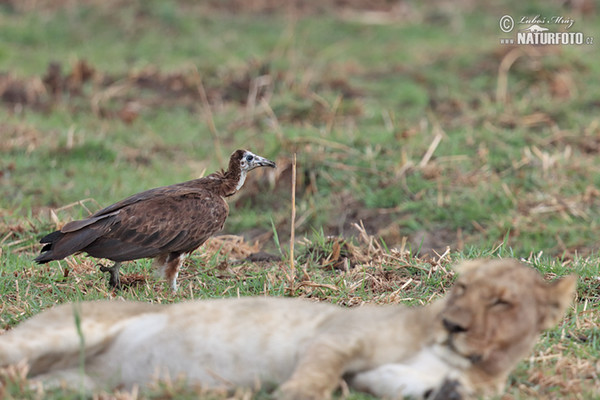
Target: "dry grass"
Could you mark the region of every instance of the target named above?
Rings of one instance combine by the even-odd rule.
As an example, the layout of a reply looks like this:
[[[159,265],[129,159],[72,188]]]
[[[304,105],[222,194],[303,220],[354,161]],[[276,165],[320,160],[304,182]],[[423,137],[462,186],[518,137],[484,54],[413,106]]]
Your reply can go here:
[[[247,244],[241,237],[233,235],[218,236],[207,242],[195,261],[208,267],[212,272],[208,273],[205,268],[194,274],[191,263],[181,273],[181,291],[197,294],[202,282],[194,278],[208,279],[212,274],[223,284],[219,296],[244,296],[242,287],[260,275],[262,290],[253,289],[255,295],[287,294],[349,306],[358,306],[365,303],[390,304],[406,303],[425,304],[443,295],[450,286],[454,275],[450,266],[458,260],[449,252],[433,257],[415,258],[405,249],[387,250],[379,239],[368,234],[362,226],[358,225],[359,238],[353,243],[339,237],[324,237],[319,244],[304,238],[297,257],[298,265],[294,282],[290,285],[288,279],[289,269],[286,260],[257,263],[242,261],[257,251],[257,244]],[[598,395],[600,364],[596,358],[597,350],[589,345],[596,340],[600,324],[593,292],[592,297],[580,295],[570,314],[558,328],[543,336],[539,344],[528,359],[524,360],[512,377],[504,399],[531,398],[589,398]],[[170,302],[176,300],[156,282],[150,281],[138,273],[126,273],[123,278],[126,288],[122,294],[106,292],[104,283],[95,278],[97,268],[91,259],[71,258],[64,261],[63,270],[70,278],[69,283],[60,284],[62,294],[72,291],[97,292],[102,296],[147,299],[149,287],[151,300],[157,302]],[[238,392],[233,395],[203,391],[199,388],[186,386],[174,377],[172,381],[161,382],[142,392],[136,387],[132,391],[96,392],[93,399],[129,399],[183,396],[222,399],[253,399],[251,392]],[[36,276],[46,273],[35,267],[23,270],[17,282],[29,281],[26,287],[17,285],[14,295],[5,297],[2,306],[2,315],[31,315],[31,291],[51,291],[55,284],[36,282]],[[38,386],[29,387],[26,365],[18,365],[0,370],[0,379],[11,393],[27,394],[28,399],[55,396],[55,392],[47,393]],[[552,279],[557,274],[547,273],[547,278]],[[218,291],[213,287],[211,293]]]

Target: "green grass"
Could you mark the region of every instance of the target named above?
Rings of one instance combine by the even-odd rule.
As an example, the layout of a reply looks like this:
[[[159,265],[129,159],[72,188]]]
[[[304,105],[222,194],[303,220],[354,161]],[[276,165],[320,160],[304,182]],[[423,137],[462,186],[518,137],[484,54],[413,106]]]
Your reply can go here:
[[[0,6],[0,109],[0,293],[3,298],[0,322],[6,329],[56,303],[112,297],[92,261],[81,256],[39,267],[32,264],[39,238],[57,226],[145,189],[188,180],[224,167],[231,151],[244,147],[278,161],[280,178],[252,172],[242,192],[231,199],[225,233],[240,234],[269,252],[278,253],[274,232],[286,256],[290,229],[290,162],[295,152],[298,162],[296,238],[308,237],[310,244],[297,243],[297,282],[310,278],[315,285],[289,290],[282,263],[237,266],[228,255],[192,255],[175,296],[154,279],[149,260],[131,263],[123,269],[134,283],[119,296],[145,301],[175,302],[186,299],[259,294],[307,296],[344,305],[393,302],[422,303],[445,292],[453,280],[437,267],[437,257],[450,245],[451,254],[439,262],[445,268],[460,259],[485,256],[522,258],[549,276],[577,273],[580,277],[576,307],[561,326],[544,335],[535,352],[558,354],[562,357],[522,363],[511,378],[510,394],[517,398],[533,397],[532,387],[552,397],[577,375],[560,362],[585,365],[599,357],[597,317],[586,310],[598,308],[598,222],[600,218],[600,142],[599,136],[600,58],[596,45],[525,49],[508,72],[506,105],[496,101],[499,64],[510,50],[499,45],[498,17],[502,15],[573,15],[576,30],[600,40],[599,16],[594,12],[581,17],[557,2],[509,3],[501,6],[443,8],[407,3],[411,17],[385,24],[368,24],[342,18],[337,11],[300,13],[227,12],[228,1],[215,8],[201,2],[141,1],[110,3],[91,1],[70,7],[50,6],[24,11],[24,6]],[[362,221],[369,234],[384,240],[388,254],[405,244],[411,256],[374,263],[360,262],[348,271],[334,268],[326,260],[334,245],[328,235],[355,243],[358,233],[352,224]],[[41,83],[51,62],[61,64],[64,87],[57,98]],[[80,84],[65,79],[82,59],[96,71],[94,77]],[[271,79],[258,90],[254,108],[247,104],[252,83],[265,74]],[[563,381],[535,381],[533,372],[550,375],[566,370]],[[586,399],[598,395],[592,377],[581,384]],[[146,396],[155,399],[174,388],[160,388]],[[570,340],[562,331],[585,335],[587,340]],[[198,393],[179,387],[178,395],[194,397]],[[437,134],[442,136],[437,148],[430,148]],[[123,114],[130,108],[136,111],[130,120]],[[309,2],[309,7],[321,11],[320,4]]]

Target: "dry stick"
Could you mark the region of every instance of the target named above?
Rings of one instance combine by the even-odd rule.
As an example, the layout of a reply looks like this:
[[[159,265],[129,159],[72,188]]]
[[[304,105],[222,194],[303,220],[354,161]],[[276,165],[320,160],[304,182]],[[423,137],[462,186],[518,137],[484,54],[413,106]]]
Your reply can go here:
[[[101,114],[100,104],[105,101],[112,99],[126,93],[133,86],[133,82],[131,78],[125,78],[114,83],[98,93],[94,94],[90,99],[90,103],[92,111],[97,116]]]
[[[214,145],[216,151],[217,161],[222,165],[224,161],[223,158],[220,143],[216,126],[214,120],[213,115],[203,83],[202,78],[198,70],[195,67],[194,71],[197,79],[197,89],[199,94],[201,98],[204,117],[207,124],[210,132],[213,138]]]
[[[260,103],[264,110],[268,115],[271,118],[277,139],[281,142],[284,142],[285,140],[282,129],[281,128],[276,115],[267,101],[263,98],[264,99],[261,99]]]
[[[2,245],[8,238],[14,234],[12,231],[9,231],[0,241],[0,245]]]
[[[524,54],[522,50],[518,48],[516,48],[507,53],[502,60],[500,64],[498,69],[498,73],[496,93],[496,101],[499,103],[506,104],[508,97],[508,73],[511,67],[514,63],[519,58]]]
[[[442,139],[442,135],[441,133],[437,133],[425,154],[419,164],[419,168],[424,168],[427,164],[431,158],[434,152]]]
[[[329,120],[327,121],[326,130],[327,135],[331,135],[330,134],[334,127],[336,114],[341,103],[343,98],[341,94],[336,97],[336,98],[333,104],[330,109],[330,111]]]
[[[256,106],[256,102],[258,97],[258,92],[261,87],[265,87],[272,84],[272,79],[270,75],[261,75],[256,78],[251,80],[246,106],[246,112],[248,117],[250,118],[254,117],[255,110]]]
[[[291,204],[292,202],[291,221],[290,248],[290,275],[288,276],[290,288],[293,290],[294,279],[295,275],[294,254],[295,228],[296,209],[295,202],[296,180],[296,153],[294,153],[293,161],[292,166],[292,197]]]
[[[93,198],[86,198],[77,201],[55,209],[55,211],[62,211],[73,207],[78,205],[82,207],[90,214],[92,214],[92,212],[83,204],[86,202],[91,202],[95,203],[100,208],[100,204]]]
[[[328,148],[342,151],[355,154],[362,154],[361,151],[357,150],[356,149],[346,145],[328,140],[323,138],[317,137],[298,137],[300,138],[294,139],[293,143],[298,144],[315,144],[323,146]]]

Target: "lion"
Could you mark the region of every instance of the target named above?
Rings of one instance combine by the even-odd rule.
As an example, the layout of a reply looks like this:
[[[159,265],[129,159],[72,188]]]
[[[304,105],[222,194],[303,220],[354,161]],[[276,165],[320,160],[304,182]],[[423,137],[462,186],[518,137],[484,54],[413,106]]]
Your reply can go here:
[[[570,275],[547,284],[537,271],[514,260],[473,260],[458,265],[459,277],[447,297],[422,307],[365,305],[361,307],[349,308],[301,299],[261,297],[201,300],[165,305],[128,301],[95,301],[61,305],[43,312],[0,336],[0,365],[4,366],[26,361],[29,367],[28,376],[47,385],[66,384],[77,388],[83,381],[88,390],[128,388],[184,375],[187,383],[207,388],[232,390],[239,387],[276,389],[275,398],[285,400],[328,400],[344,379],[351,388],[389,399],[403,398],[454,399],[499,393],[516,363],[531,351],[540,332],[558,323],[573,298],[577,279]]]

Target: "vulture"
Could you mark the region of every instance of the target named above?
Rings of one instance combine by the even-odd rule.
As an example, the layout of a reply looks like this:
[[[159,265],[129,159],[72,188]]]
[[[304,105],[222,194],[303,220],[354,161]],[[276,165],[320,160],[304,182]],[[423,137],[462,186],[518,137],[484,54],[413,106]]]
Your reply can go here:
[[[41,239],[40,243],[44,245],[35,261],[40,264],[62,259],[74,253],[84,252],[93,257],[109,259],[115,263],[112,267],[100,267],[101,271],[110,273],[109,286],[120,289],[119,269],[122,262],[143,258],[153,258],[161,273],[175,292],[177,288],[177,276],[184,257],[195,250],[214,234],[223,228],[229,209],[225,198],[233,195],[243,186],[248,172],[259,167],[276,167],[275,163],[246,150],[236,150],[230,157],[228,170],[213,173],[205,177],[177,184],[151,189],[131,196],[99,211],[85,219],[72,221]]]

